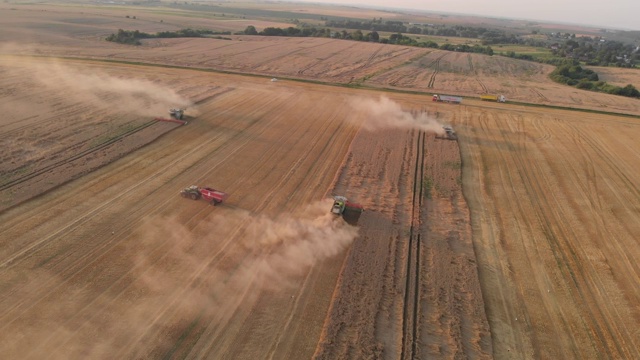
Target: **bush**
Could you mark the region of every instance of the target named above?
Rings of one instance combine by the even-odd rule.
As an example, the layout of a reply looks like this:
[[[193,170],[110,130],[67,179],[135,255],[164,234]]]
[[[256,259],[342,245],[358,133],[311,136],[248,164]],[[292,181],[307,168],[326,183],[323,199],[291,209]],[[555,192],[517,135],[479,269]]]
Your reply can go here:
[[[557,82],[573,86],[579,89],[597,91],[622,96],[629,97],[640,98],[640,92],[633,86],[629,84],[623,88],[605,83],[607,82],[600,81],[598,75],[592,70],[588,69],[584,69],[575,62],[565,62],[557,67],[550,75],[551,79]]]
[[[577,83],[576,88],[580,89],[589,90],[593,89],[594,85],[592,82],[584,80],[581,81]]]

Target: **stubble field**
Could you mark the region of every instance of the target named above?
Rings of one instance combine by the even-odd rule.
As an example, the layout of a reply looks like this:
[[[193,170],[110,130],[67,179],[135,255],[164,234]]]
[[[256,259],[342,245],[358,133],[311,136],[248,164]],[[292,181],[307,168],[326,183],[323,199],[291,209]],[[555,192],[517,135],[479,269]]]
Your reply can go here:
[[[629,358],[639,357],[637,269],[640,197],[637,167],[639,120],[635,117],[482,102],[469,98],[459,106],[431,103],[431,91],[474,96],[483,92],[501,92],[518,101],[638,114],[638,101],[565,88],[546,79],[546,66],[501,58],[334,40],[238,37],[233,40],[197,39],[148,40],[140,49],[97,41],[107,28],[78,37],[76,21],[68,21],[55,33],[34,32],[39,41],[4,41],[0,61],[1,104],[6,113],[0,122],[2,147],[0,175],[1,350],[12,358],[205,358]],[[357,229],[328,214],[330,194],[343,194],[365,205]],[[232,194],[227,203],[217,207],[179,197],[179,189],[192,184],[214,186]],[[57,10],[54,15],[23,11],[35,24],[63,17],[92,21],[104,15],[98,6],[94,12]],[[358,84],[374,87],[417,90],[425,94],[386,93],[291,81],[295,79]],[[154,121],[171,106],[187,106],[187,126]],[[436,139],[441,124],[453,124],[459,135],[459,142]],[[263,75],[247,76],[165,67],[161,64]],[[69,56],[94,60],[36,58],[28,55]],[[619,79],[634,78],[626,70]]]

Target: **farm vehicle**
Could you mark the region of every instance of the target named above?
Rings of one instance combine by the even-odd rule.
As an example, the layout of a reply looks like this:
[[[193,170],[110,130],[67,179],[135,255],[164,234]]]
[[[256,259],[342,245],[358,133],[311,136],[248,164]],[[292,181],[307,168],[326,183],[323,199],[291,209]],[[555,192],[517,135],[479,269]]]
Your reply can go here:
[[[434,94],[432,98],[432,101],[437,102],[441,102],[459,104],[462,102],[462,97],[454,96],[442,95]]]
[[[215,206],[221,203],[227,199],[229,195],[226,193],[209,187],[205,187],[201,188],[195,185],[193,185],[184,189],[180,192],[181,196],[187,198],[191,198],[192,200],[196,200],[203,199]]]
[[[482,94],[484,95],[480,95],[480,99],[484,101],[492,101],[504,103],[506,102],[506,97],[503,95],[498,95]]]
[[[358,221],[361,214],[364,210],[362,205],[358,204],[348,201],[346,197],[342,196],[334,196],[334,201],[331,209],[331,213],[337,216],[342,216],[344,220],[348,223],[352,225],[356,225]]]
[[[443,126],[445,133],[444,135],[436,135],[436,138],[441,139],[452,140],[456,140],[458,139],[457,135],[451,126]]]
[[[182,120],[184,113],[184,111],[187,109],[173,108],[169,110],[170,117],[178,120]]]
[[[171,122],[179,123],[184,125],[187,124],[187,121],[183,120],[184,114],[185,109],[177,108],[173,108],[169,110],[169,112],[170,117],[169,118],[165,118],[159,117],[155,118],[156,121],[160,121]]]

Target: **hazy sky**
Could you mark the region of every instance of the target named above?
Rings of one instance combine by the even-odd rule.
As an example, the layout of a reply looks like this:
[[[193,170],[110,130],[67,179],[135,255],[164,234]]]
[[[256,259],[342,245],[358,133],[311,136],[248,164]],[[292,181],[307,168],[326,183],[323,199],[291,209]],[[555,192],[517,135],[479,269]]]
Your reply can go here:
[[[525,0],[402,0],[298,0],[307,2],[340,4],[347,5],[364,5],[443,12],[500,17],[580,24],[619,29],[634,30],[640,30],[640,0]]]

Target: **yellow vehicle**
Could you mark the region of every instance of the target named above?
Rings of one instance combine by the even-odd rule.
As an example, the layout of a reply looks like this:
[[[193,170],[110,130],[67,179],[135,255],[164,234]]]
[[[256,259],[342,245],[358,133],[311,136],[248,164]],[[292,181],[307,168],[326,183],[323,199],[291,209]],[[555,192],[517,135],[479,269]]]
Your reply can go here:
[[[498,95],[482,94],[484,95],[480,95],[481,100],[486,101],[491,101],[502,102],[502,103],[506,102],[506,99],[504,95]]]

